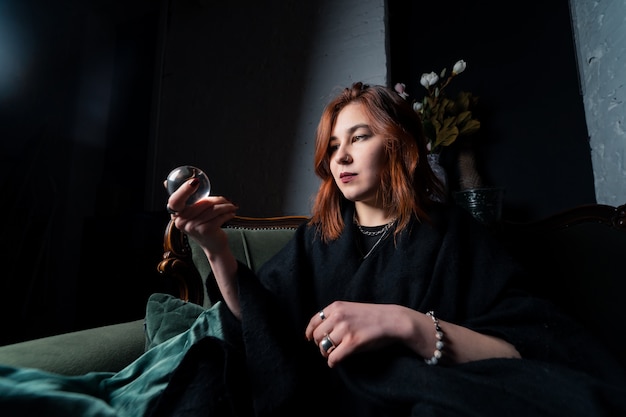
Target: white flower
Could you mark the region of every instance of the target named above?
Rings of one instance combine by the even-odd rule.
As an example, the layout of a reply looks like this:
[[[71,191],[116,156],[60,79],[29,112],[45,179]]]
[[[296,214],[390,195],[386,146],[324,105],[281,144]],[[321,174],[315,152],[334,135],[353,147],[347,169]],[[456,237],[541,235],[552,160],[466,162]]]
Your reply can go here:
[[[454,64],[452,72],[454,75],[462,73],[466,68],[466,62],[463,60],[459,60]]]
[[[406,85],[403,83],[397,83],[394,87],[395,91],[404,99],[407,99],[409,95],[406,92]]]
[[[466,62],[460,58],[454,65],[452,71],[448,72],[444,67],[439,74],[433,72],[421,74],[420,84],[428,91],[422,100],[411,100],[412,108],[420,117],[428,145],[429,153],[440,153],[442,149],[454,143],[459,136],[468,136],[480,129],[480,121],[474,118],[472,112],[477,100],[470,92],[460,91],[455,98],[447,97],[444,91],[451,81],[459,74],[465,71],[467,66]],[[406,98],[403,94],[406,89],[405,84],[397,83],[395,89],[400,95]]]
[[[426,73],[422,74],[420,81],[420,84],[426,88],[427,89],[431,86],[435,85],[438,81],[439,79],[438,75],[434,72],[430,72],[432,73]]]

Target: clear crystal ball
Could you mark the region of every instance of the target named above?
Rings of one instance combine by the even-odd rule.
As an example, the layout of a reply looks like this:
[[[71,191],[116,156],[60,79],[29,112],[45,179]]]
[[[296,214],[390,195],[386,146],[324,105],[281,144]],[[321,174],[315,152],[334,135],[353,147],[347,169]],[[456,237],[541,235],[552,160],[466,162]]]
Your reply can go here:
[[[201,181],[196,192],[190,196],[186,203],[187,205],[191,205],[210,194],[211,186],[210,182],[206,174],[200,169],[196,167],[188,165],[182,166],[173,169],[168,175],[166,181],[167,190],[170,195],[180,187],[185,182],[193,178],[197,178]]]

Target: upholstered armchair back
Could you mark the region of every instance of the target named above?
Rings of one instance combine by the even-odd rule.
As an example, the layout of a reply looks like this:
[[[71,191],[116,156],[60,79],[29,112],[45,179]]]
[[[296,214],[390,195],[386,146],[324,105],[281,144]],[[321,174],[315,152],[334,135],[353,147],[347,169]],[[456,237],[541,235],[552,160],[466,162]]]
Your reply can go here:
[[[207,307],[216,299],[216,289],[210,280],[208,287],[205,283],[210,272],[210,268],[207,258],[201,249],[193,240],[189,239],[169,222],[164,239],[164,258],[158,267],[159,271],[169,276],[171,293],[185,300]],[[224,229],[228,236],[230,248],[237,259],[255,271],[282,248],[292,236],[298,226],[309,219],[304,216],[288,216],[259,218],[238,216],[224,225]]]
[[[548,298],[577,320],[610,348],[626,368],[626,238],[626,205],[616,207],[597,204],[576,207],[538,221],[522,223],[501,222],[494,227],[494,232],[511,253],[531,272],[529,281],[520,284],[539,296]],[[218,298],[214,282],[205,283],[210,271],[209,263],[199,247],[170,224],[166,231],[164,245],[164,258],[158,269],[170,278],[172,294],[205,307]],[[283,247],[298,226],[307,220],[303,215],[267,218],[237,217],[224,226],[233,252],[237,259],[255,270]]]

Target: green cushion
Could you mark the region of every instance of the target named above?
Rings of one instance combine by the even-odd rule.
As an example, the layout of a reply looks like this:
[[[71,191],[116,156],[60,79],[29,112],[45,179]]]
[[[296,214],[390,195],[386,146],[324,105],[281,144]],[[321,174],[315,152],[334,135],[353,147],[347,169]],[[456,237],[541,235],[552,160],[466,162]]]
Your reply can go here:
[[[146,310],[145,324],[146,338],[146,350],[147,350],[187,330],[204,310],[203,307],[193,303],[183,301],[177,298],[167,294],[156,293],[151,295],[148,300]]]

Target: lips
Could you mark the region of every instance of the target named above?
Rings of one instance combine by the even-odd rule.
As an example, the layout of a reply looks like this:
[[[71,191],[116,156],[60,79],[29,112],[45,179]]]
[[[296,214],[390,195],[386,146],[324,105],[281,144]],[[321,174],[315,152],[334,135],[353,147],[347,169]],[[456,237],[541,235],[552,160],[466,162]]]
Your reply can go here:
[[[346,172],[341,172],[339,178],[340,176],[341,181],[344,183],[350,182],[357,174],[356,173]]]

